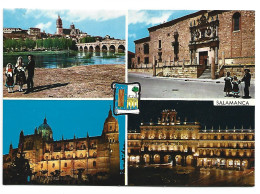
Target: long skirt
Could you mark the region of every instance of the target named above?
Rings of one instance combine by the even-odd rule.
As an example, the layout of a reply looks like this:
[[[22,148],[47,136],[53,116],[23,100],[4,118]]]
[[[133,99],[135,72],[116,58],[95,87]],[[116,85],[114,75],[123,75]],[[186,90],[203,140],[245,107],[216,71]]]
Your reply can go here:
[[[224,92],[232,92],[232,85],[230,81],[226,81],[225,84],[224,88]]]
[[[14,78],[12,77],[7,77],[6,79],[5,86],[9,88],[13,88],[14,86]]]
[[[26,79],[25,74],[23,71],[21,71],[17,73],[16,80],[16,84],[18,85],[22,85],[26,83]]]

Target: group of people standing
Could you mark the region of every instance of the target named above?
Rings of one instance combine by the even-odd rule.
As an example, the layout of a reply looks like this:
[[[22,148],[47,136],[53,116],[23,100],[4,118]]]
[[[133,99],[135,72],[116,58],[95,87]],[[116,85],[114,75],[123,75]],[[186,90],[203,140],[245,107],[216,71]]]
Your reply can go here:
[[[244,69],[245,73],[242,79],[240,80],[238,80],[237,76],[231,77],[230,72],[227,72],[227,74],[225,78],[224,77],[225,84],[224,88],[224,92],[226,92],[226,97],[229,97],[231,92],[233,93],[233,97],[239,97],[240,89],[239,91],[239,86],[243,81],[245,84],[244,90],[244,94],[243,98],[250,98],[249,94],[249,90],[251,78],[250,70],[248,69]]]
[[[13,93],[15,85],[18,85],[18,90],[19,92],[23,92],[23,85],[26,84],[27,84],[27,89],[25,93],[26,94],[32,92],[33,92],[33,81],[35,65],[35,62],[33,58],[33,55],[28,55],[28,62],[26,66],[23,62],[23,59],[20,55],[18,58],[15,66],[13,67],[14,66],[10,63],[7,64],[6,69],[5,76],[6,74],[6,80],[5,85],[8,89],[8,93]],[[28,72],[27,77],[26,79],[26,71]]]

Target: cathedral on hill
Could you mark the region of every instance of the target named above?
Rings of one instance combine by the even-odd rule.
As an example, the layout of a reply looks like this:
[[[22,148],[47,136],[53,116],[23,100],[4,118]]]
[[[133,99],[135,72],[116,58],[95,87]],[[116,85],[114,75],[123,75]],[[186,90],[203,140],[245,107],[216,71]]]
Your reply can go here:
[[[86,35],[88,34],[81,31],[78,29],[76,29],[74,24],[72,23],[70,26],[70,28],[63,28],[63,25],[61,17],[58,14],[58,19],[56,21],[56,34],[54,35],[59,36],[63,36],[67,38],[78,39],[89,36],[90,35]]]
[[[89,182],[94,179],[97,181],[102,180],[108,180],[119,176],[120,172],[119,136],[119,128],[117,119],[114,118],[110,109],[107,117],[104,123],[102,134],[100,136],[90,137],[87,132],[86,137],[78,138],[68,139],[54,140],[52,128],[49,126],[46,117],[40,126],[36,128],[34,134],[26,135],[22,130],[20,133],[18,148],[13,148],[12,143],[10,146],[9,153],[3,156],[3,163],[4,183],[10,181],[9,178],[12,179],[13,172],[17,161],[22,158],[29,164],[30,172],[26,178],[40,184],[51,184],[53,180],[59,181],[78,180]]]

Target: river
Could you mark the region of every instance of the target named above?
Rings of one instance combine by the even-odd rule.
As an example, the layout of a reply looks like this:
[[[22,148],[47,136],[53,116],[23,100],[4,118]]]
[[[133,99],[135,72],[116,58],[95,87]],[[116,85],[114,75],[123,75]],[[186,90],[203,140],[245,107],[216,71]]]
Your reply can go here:
[[[115,55],[114,53],[104,52],[97,53],[81,52],[70,52],[58,51],[54,52],[46,51],[42,51],[40,52],[32,52],[29,54],[33,54],[35,59],[36,65],[36,67],[41,68],[65,68],[75,66],[87,65],[110,64],[125,64],[125,55]],[[5,67],[7,63],[11,63],[12,65],[16,65],[16,61],[19,56],[22,56],[25,64],[27,64],[28,61],[27,56],[29,53],[23,52],[16,52],[18,53],[6,54],[4,52],[3,59],[3,63],[4,67]]]

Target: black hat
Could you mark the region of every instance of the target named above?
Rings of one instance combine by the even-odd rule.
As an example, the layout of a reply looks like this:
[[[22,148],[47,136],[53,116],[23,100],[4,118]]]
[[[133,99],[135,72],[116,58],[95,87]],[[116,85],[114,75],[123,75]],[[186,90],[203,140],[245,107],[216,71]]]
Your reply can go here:
[[[250,72],[250,69],[244,69],[244,71],[248,70],[246,71]]]

